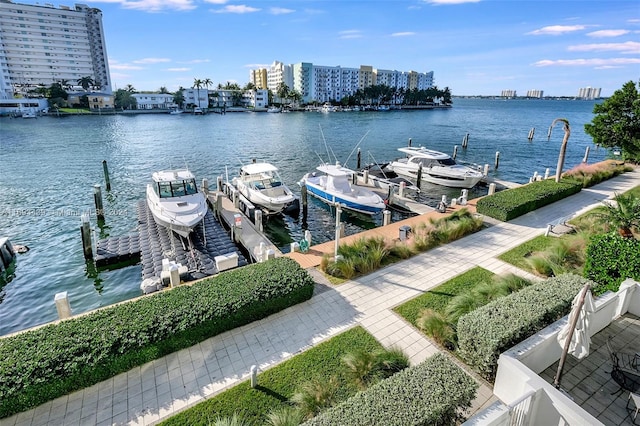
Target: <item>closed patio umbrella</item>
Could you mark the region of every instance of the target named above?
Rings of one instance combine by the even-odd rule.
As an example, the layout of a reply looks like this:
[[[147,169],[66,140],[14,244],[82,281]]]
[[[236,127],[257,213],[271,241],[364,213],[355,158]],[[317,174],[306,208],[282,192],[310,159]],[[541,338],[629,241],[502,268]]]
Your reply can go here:
[[[568,322],[566,326],[561,329],[557,337],[558,342],[563,346],[563,351],[558,368],[554,383],[556,388],[560,388],[560,381],[565,360],[568,353],[579,359],[586,357],[589,353],[590,337],[588,332],[591,313],[595,312],[594,300],[591,293],[589,284],[586,284],[573,300],[572,305],[572,309],[569,315]]]

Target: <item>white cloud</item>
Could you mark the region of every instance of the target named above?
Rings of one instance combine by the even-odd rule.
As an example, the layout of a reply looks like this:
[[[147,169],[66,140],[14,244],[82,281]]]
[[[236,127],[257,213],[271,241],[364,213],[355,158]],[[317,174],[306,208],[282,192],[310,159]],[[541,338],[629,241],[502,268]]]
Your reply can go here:
[[[417,34],[414,32],[398,32],[396,33],[392,33],[391,36],[394,37],[399,37],[412,36]]]
[[[613,37],[617,37],[623,35],[628,34],[631,32],[628,30],[598,30],[600,31],[596,31],[585,34],[590,37],[598,38]]]
[[[205,0],[206,3],[216,4],[223,5],[221,4],[225,4],[229,1],[227,0]]]
[[[338,33],[340,39],[349,39],[362,38],[363,36],[361,31],[359,30],[344,30],[346,31],[341,31]]]
[[[171,60],[167,58],[145,58],[138,60],[134,60],[133,62],[137,64],[149,64],[160,63],[171,62]]]
[[[191,71],[191,68],[183,67],[181,68],[170,68],[166,69],[167,71],[174,72],[180,72]]]
[[[195,9],[197,7],[192,0],[137,0],[133,1],[127,0],[120,1],[123,8],[152,12],[158,12],[167,10],[174,11],[186,11]]]
[[[261,9],[248,6],[244,5],[228,5],[221,9],[212,10],[213,13],[230,13],[241,14],[257,12],[261,10]]]
[[[578,66],[595,67],[601,69],[608,67],[617,67],[632,64],[640,64],[640,58],[613,58],[607,59],[593,58],[591,59],[556,60],[543,60],[535,62],[533,65],[538,67],[555,66]]]
[[[243,68],[258,69],[265,68],[269,68],[270,65],[266,64],[247,64],[243,66]]]
[[[573,32],[583,30],[587,27],[583,25],[562,26],[564,25],[555,25],[553,26],[547,26],[530,32],[525,34],[536,35],[559,35]]]
[[[602,43],[586,44],[570,46],[568,48],[569,51],[579,51],[583,52],[594,51],[616,51],[627,54],[635,54],[640,53],[640,42],[635,42],[629,41],[622,43]]]
[[[143,67],[134,65],[126,64],[122,64],[115,62],[112,63],[110,60],[109,66],[110,70],[140,70],[144,69]]]
[[[275,15],[280,15],[293,13],[296,11],[292,9],[283,8],[279,7],[273,7],[269,9],[269,13]]]

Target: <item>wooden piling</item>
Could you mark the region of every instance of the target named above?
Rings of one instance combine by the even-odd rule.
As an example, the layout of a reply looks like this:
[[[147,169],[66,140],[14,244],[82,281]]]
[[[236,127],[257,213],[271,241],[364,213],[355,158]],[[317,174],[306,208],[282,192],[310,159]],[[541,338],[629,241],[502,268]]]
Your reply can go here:
[[[96,209],[97,220],[99,221],[103,221],[105,220],[101,190],[101,185],[97,184],[95,185],[94,186],[94,201]]]
[[[458,148],[458,147],[456,144],[454,147],[453,154],[452,158],[455,160],[457,156]]]
[[[420,163],[418,167],[416,182],[416,186],[419,188],[421,188],[422,172],[422,164]]]
[[[357,166],[356,170],[360,170],[361,166],[361,150],[362,149],[358,148],[357,153]]]
[[[500,153],[498,150],[495,155],[495,161],[494,168],[497,169],[498,169],[499,165],[499,161]]]
[[[531,128],[530,132],[529,130],[528,139],[529,141],[533,140],[535,132],[535,128]]]
[[[467,134],[463,137],[462,146],[462,147],[466,149],[468,147],[469,133],[465,133]]]
[[[588,145],[586,148],[584,157],[582,161],[583,163],[587,163],[588,161],[589,154],[590,150],[590,148]]]
[[[103,166],[104,178],[105,178],[106,190],[109,191],[111,190],[111,187],[109,174],[107,162],[108,161],[104,160],[102,162]]]
[[[81,216],[81,234],[83,249],[85,260],[89,260],[93,259],[92,241],[91,234],[90,222],[88,214],[84,213]]]
[[[408,147],[411,147],[412,145],[412,140],[413,139],[409,138],[408,145]]]
[[[63,291],[65,292],[56,293],[54,298],[59,320],[70,318],[72,315],[70,304],[68,298],[68,291]]]
[[[488,195],[493,195],[495,193],[496,185],[495,183],[491,183],[489,186],[488,193]]]

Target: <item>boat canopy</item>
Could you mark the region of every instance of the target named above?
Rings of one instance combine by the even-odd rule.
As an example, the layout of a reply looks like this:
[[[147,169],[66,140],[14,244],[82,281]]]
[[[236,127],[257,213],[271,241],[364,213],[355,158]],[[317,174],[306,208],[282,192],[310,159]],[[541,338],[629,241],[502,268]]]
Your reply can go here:
[[[241,167],[241,172],[245,174],[251,174],[249,175],[264,173],[270,173],[275,172],[279,169],[271,164],[267,163],[252,163]]]
[[[398,151],[402,152],[410,156],[421,157],[435,159],[441,159],[450,158],[449,155],[438,151],[430,150],[424,147],[404,147],[402,148],[398,148]]]

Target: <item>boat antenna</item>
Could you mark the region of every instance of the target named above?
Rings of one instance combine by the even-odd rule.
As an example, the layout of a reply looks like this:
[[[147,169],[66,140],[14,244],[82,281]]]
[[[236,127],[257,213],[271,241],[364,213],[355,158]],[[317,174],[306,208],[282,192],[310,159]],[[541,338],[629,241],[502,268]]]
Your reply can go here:
[[[353,154],[366,137],[370,131],[369,129],[354,147],[351,152],[347,158],[345,162],[345,166],[347,165],[349,160]]]
[[[315,153],[318,157],[321,163],[321,165],[325,165],[326,164],[324,160],[322,158],[318,153],[317,150]]]
[[[379,164],[377,161],[371,153],[372,152],[368,152],[368,154],[371,158],[373,160],[373,164],[375,164],[379,168],[382,173],[384,177],[388,179],[389,178],[382,167],[381,168]]]
[[[326,141],[321,125],[319,124],[320,131],[325,147],[325,148],[327,151],[329,161],[331,161],[331,154],[333,153],[332,149],[330,152],[330,149]],[[337,158],[334,153],[333,158],[334,156],[334,163],[337,162]]]

